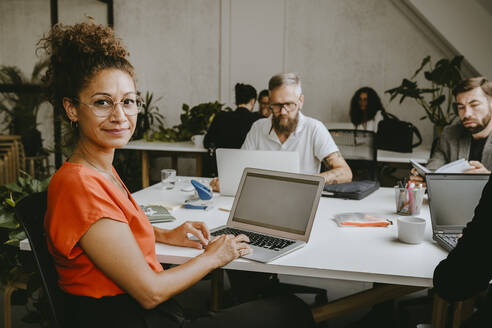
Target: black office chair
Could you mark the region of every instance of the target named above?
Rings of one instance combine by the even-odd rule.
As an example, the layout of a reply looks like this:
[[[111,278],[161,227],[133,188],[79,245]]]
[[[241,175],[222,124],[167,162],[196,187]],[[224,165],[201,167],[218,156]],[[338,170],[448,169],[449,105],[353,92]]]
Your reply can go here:
[[[375,142],[375,132],[367,130],[347,129],[330,129],[329,131],[344,158],[352,169],[354,176],[354,180],[364,180],[368,179],[372,180],[379,181],[379,170],[377,160],[377,148]]]
[[[54,327],[59,328],[64,327],[64,295],[58,285],[58,276],[53,259],[48,250],[43,224],[47,203],[47,191],[30,195],[19,202],[15,208],[15,213],[16,219],[20,222],[24,229],[30,244],[32,252],[44,289],[46,298],[49,305]]]

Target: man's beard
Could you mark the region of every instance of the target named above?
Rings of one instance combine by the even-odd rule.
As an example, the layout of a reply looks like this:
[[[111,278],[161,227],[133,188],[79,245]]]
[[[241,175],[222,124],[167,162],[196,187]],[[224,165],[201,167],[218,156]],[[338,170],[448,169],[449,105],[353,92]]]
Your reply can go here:
[[[480,132],[485,129],[488,125],[491,119],[491,115],[489,111],[486,116],[479,122],[477,122],[477,126],[474,127],[466,128],[471,134],[475,134]],[[466,120],[462,122],[465,123],[466,121]]]
[[[298,111],[295,117],[296,118],[290,118],[287,113],[287,115],[285,115],[289,120],[287,122],[282,124],[281,119],[284,115],[282,115],[283,114],[277,116],[273,115],[272,120],[272,125],[275,131],[278,133],[285,134],[283,133],[289,134],[293,132],[296,128],[298,123],[299,113]]]

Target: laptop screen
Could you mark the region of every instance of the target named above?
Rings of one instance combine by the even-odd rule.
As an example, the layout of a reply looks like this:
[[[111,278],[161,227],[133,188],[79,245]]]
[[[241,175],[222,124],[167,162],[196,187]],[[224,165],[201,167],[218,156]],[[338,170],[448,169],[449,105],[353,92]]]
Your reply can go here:
[[[475,208],[478,204],[483,190],[489,178],[487,175],[444,175],[439,175],[427,176],[427,184],[429,196],[429,203],[433,224],[435,226],[453,226],[464,227],[473,217]]]
[[[242,223],[249,224],[291,233],[303,235],[307,228],[314,203],[316,200],[319,186],[319,182],[288,177],[267,175],[249,172],[246,177],[238,199],[236,207],[232,221]]]

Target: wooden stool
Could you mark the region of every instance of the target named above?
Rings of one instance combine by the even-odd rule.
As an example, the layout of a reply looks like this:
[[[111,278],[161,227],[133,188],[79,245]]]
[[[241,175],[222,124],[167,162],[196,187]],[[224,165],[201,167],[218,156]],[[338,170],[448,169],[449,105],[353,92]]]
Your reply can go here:
[[[43,155],[31,156],[25,156],[26,166],[26,170],[29,175],[34,178],[41,179],[48,177],[50,175],[49,164],[49,160],[48,155],[44,154]]]
[[[27,290],[27,279],[21,279],[20,281],[16,282],[13,283],[5,287],[4,294],[4,305],[3,303],[4,311],[4,327],[7,328],[11,328],[12,323],[11,312],[12,312],[11,299],[12,294],[15,290],[22,289]]]

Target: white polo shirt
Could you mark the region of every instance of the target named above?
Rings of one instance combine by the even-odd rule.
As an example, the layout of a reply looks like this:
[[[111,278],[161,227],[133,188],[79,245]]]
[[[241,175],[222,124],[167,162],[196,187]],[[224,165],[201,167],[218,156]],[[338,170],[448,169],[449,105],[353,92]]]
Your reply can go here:
[[[288,151],[294,151],[299,153],[300,165],[300,173],[311,174],[319,174],[322,160],[331,153],[338,151],[338,148],[324,124],[318,120],[305,116],[299,111],[299,120],[295,132],[291,133],[287,140],[282,144],[272,127],[272,122],[271,118],[267,118],[258,120],[253,124],[241,148],[247,150],[265,150]]]

